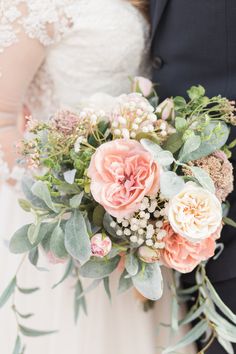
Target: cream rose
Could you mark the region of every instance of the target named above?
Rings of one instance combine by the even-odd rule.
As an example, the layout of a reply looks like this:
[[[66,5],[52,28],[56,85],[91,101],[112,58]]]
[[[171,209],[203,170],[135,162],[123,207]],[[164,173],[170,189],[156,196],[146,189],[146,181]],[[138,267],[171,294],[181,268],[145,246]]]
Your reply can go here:
[[[185,187],[169,201],[168,214],[169,221],[174,231],[183,237],[193,242],[198,242],[208,237],[215,232],[220,227],[222,220],[222,213],[221,204],[214,194],[191,182],[185,184]]]

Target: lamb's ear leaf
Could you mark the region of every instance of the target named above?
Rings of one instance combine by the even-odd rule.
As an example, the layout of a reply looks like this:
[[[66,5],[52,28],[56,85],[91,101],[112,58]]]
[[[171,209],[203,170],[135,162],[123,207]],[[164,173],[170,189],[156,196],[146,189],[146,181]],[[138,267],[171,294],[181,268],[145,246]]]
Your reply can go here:
[[[57,257],[62,259],[69,255],[68,254],[65,248],[65,242],[64,244],[65,235],[63,229],[60,227],[62,226],[57,225],[53,231],[51,236],[50,243],[50,249],[53,254]]]
[[[127,277],[128,274],[126,270],[123,270],[125,271],[121,274],[119,282],[118,292],[121,293],[122,293],[130,289],[133,285],[132,279],[131,277]]]
[[[115,257],[108,260],[100,260],[92,258],[80,268],[80,275],[88,278],[100,279],[105,277],[111,274],[116,268],[117,267],[120,260],[120,255]]]
[[[31,224],[29,224],[25,225],[15,232],[10,241],[10,250],[12,253],[19,254],[28,252],[35,248],[44,238],[45,237],[52,232],[53,228],[55,228],[55,224],[51,223],[41,223],[40,226],[38,233],[37,238],[33,244],[29,241],[28,236],[28,230]]]
[[[81,212],[76,209],[73,213],[71,217],[67,222],[65,228],[65,249],[72,257],[80,262],[80,264],[84,264],[90,259],[91,253],[91,247],[90,240],[85,220]]]
[[[130,253],[126,255],[125,260],[125,267],[130,276],[134,276],[138,273],[139,267],[139,263],[137,257],[132,253]]]
[[[154,301],[159,299],[162,295],[163,291],[163,281],[160,266],[156,263],[150,264],[146,263],[148,264],[145,264],[145,268],[141,270],[138,274],[133,277],[132,278],[133,284],[136,289],[146,298]]]
[[[50,192],[46,184],[42,181],[38,181],[34,183],[31,189],[31,191],[33,194],[34,195],[43,201],[47,206],[50,209],[56,213],[58,212],[58,210],[55,206],[51,198]]]
[[[171,171],[165,171],[167,172],[162,172],[160,178],[160,188],[161,194],[167,198],[171,198],[182,190],[185,184],[185,183],[182,177],[177,175],[175,172]]]

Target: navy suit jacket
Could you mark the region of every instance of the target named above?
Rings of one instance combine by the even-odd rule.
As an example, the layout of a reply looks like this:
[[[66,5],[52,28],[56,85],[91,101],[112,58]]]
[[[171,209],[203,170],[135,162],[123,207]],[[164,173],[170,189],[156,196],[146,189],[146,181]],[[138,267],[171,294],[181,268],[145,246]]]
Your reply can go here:
[[[161,99],[171,96],[180,95],[186,95],[186,91],[190,86],[200,84],[206,88],[207,95],[211,96],[220,94],[231,99],[236,99],[236,0],[150,0],[150,6],[152,30],[152,43],[151,47],[153,80],[157,85],[157,91]],[[236,277],[236,229],[225,225],[221,241],[225,244],[225,249],[221,256],[215,261],[211,260],[207,267],[208,274],[213,281],[220,281]],[[231,210],[229,216],[236,219],[236,184],[235,190],[230,196]],[[236,137],[236,131],[235,126],[231,132],[231,140]],[[234,150],[232,160],[235,170],[236,154]],[[193,275],[185,276],[188,281],[193,280]]]

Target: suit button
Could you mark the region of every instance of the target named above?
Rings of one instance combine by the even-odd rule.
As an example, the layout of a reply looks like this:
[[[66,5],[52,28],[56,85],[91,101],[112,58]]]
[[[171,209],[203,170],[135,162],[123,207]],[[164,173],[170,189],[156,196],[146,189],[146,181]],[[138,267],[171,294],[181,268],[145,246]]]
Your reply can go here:
[[[163,61],[161,57],[157,56],[153,59],[152,64],[153,68],[157,70],[161,69],[161,68],[163,65]]]

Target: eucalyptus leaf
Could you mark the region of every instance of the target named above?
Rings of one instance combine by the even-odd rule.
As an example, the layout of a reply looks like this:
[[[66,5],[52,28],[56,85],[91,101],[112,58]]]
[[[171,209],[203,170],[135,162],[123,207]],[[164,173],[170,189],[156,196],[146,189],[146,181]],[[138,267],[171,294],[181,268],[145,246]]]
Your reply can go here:
[[[157,263],[149,264],[147,263],[144,270],[140,271],[138,274],[133,277],[132,278],[133,284],[136,289],[146,298],[152,300],[158,300],[162,296],[163,290],[163,281],[160,267]]]
[[[157,160],[160,165],[165,166],[171,165],[174,161],[174,158],[171,152],[169,151],[163,150],[159,145],[154,142],[147,139],[141,139],[141,143],[147,151],[149,151],[155,160]]]
[[[13,354],[21,354],[21,340],[19,336],[20,335],[18,335],[15,342],[13,352]]]
[[[77,207],[78,209],[80,205],[83,197],[84,196],[84,192],[81,192],[81,193],[74,196],[70,199],[70,207],[76,209]]]
[[[196,100],[204,96],[205,94],[205,90],[203,86],[199,85],[197,86],[192,86],[188,91],[187,89],[187,93],[190,99],[192,100]]]
[[[162,149],[159,145],[152,141],[147,139],[141,139],[140,142],[143,146],[145,149],[146,150],[152,155],[154,159],[157,159],[158,155],[162,150]]]
[[[187,156],[188,156],[193,152],[197,150],[200,146],[201,144],[201,140],[200,136],[196,135],[191,135],[184,144],[183,147],[180,152],[178,157],[179,161],[183,161],[186,162],[188,161]]]
[[[232,324],[224,318],[219,314],[218,314],[213,306],[207,306],[204,312],[210,321],[211,321],[216,325],[216,329],[218,333],[220,333],[223,338],[231,341],[236,343],[236,326]]]
[[[176,117],[175,120],[175,126],[176,130],[180,132],[184,130],[186,128],[187,122],[185,118],[180,117]]]
[[[32,207],[31,203],[27,200],[21,198],[17,200],[19,201],[18,202],[20,206],[24,211],[29,212],[31,211]]]
[[[217,339],[220,344],[228,354],[234,354],[234,350],[232,344],[228,341],[224,339],[219,335],[218,334]]]
[[[199,148],[192,152],[189,152],[182,160],[182,162],[193,161],[198,159],[209,155],[215,151],[220,149],[226,143],[229,136],[229,129],[226,123],[222,122],[221,123],[221,132],[217,134],[214,130],[216,127],[218,123],[214,122],[211,122],[205,129],[204,134],[205,136],[209,136],[209,138],[202,139],[201,146],[200,144]]]
[[[169,151],[164,150],[159,153],[158,154],[156,159],[161,166],[167,166],[171,165],[174,161],[174,159],[173,154]]]
[[[94,289],[98,287],[98,286],[101,282],[104,279],[94,279],[91,284],[89,284],[80,294],[79,293],[77,298],[78,300],[80,299],[90,292],[94,290]]]
[[[38,261],[39,257],[39,252],[37,247],[34,248],[30,251],[28,256],[29,260],[32,265],[37,266]]]
[[[178,132],[175,133],[170,135],[169,137],[163,145],[163,147],[164,149],[169,151],[174,154],[175,153],[181,148],[183,144],[182,136],[183,135]]]
[[[223,217],[223,221],[225,224],[233,227],[236,228],[236,222],[230,218],[228,217]]]
[[[72,185],[74,183],[75,179],[76,171],[77,173],[76,169],[72,169],[74,170],[71,170],[64,172],[63,177],[64,175],[64,178],[67,183]]]
[[[30,337],[36,337],[48,335],[53,334],[58,332],[54,330],[52,331],[44,331],[33,329],[20,325],[19,324],[19,329],[21,333],[25,336]]]
[[[23,226],[15,232],[10,241],[10,243],[9,247],[11,252],[17,254],[28,252],[30,250],[34,248],[34,246],[29,242],[28,235],[28,230],[31,225],[32,224],[28,224]]]
[[[31,189],[33,186],[35,182],[35,181],[28,177],[24,177],[21,184],[23,192],[26,197],[31,203],[33,206],[42,209],[48,209],[47,205],[42,200],[32,193]]]
[[[130,289],[133,285],[133,283],[131,277],[126,278],[128,274],[126,270],[124,270],[120,277],[119,281],[118,292],[121,293],[122,293]]]
[[[28,229],[27,234],[27,236],[29,240],[32,245],[35,244],[36,241],[38,237],[41,224],[39,221],[35,226],[35,224],[31,224]]]
[[[192,309],[180,322],[179,320],[179,325],[185,325],[190,323],[199,318],[200,316],[204,311],[206,306],[206,302],[205,302],[201,304],[196,310],[194,306],[193,305],[194,310]]]
[[[78,319],[79,313],[81,306],[83,309],[85,314],[87,314],[87,310],[86,301],[84,296],[80,296],[83,292],[83,288],[82,284],[80,280],[78,280],[76,284],[75,290],[74,303],[74,317],[75,323],[76,323]]]
[[[40,230],[39,230],[37,239],[34,244],[31,244],[27,237],[28,230],[31,224],[29,224],[25,225],[15,232],[15,233],[12,238],[11,238],[9,247],[11,252],[17,254],[25,253],[26,252],[30,251],[36,247],[44,238],[48,233],[50,234],[55,226],[53,225],[55,224],[46,223],[42,223],[40,226]]]
[[[125,267],[129,275],[134,276],[138,273],[139,267],[139,263],[137,257],[132,253],[130,253],[126,255],[125,260]]]
[[[1,296],[0,297],[0,308],[2,308],[6,303],[14,292],[14,291],[16,287],[16,277],[14,277],[6,288],[3,292]]]
[[[80,268],[80,273],[83,277],[99,279],[106,277],[112,273],[116,268],[117,267],[120,260],[120,256],[117,256],[113,258],[108,260],[101,260],[94,258],[91,259]]]
[[[51,236],[50,243],[50,249],[53,254],[57,257],[61,259],[61,258],[65,258],[68,254],[65,247],[64,240],[64,232],[62,228],[58,225],[57,225],[53,231]]]
[[[40,289],[39,287],[29,288],[24,288],[17,286],[17,288],[21,293],[26,294],[31,294],[36,292],[40,290]]]
[[[206,189],[212,193],[215,194],[215,186],[213,181],[207,172],[203,169],[202,168],[193,166],[194,167],[188,167],[192,172],[194,176],[198,181],[202,187]]]
[[[107,213],[104,214],[103,223],[104,228],[108,233],[109,235],[114,237],[117,238],[118,238],[117,234],[116,233],[116,229],[111,227],[110,224],[114,221],[112,217]]]
[[[57,208],[54,205],[52,201],[51,196],[49,190],[47,186],[44,182],[39,180],[32,186],[31,190],[34,195],[42,200],[48,207],[48,208],[52,210],[56,213],[58,212]]]
[[[110,286],[109,277],[107,277],[103,279],[104,288],[109,299],[111,302],[111,295]]]
[[[201,337],[206,331],[208,327],[208,324],[206,320],[201,320],[198,324],[193,327],[190,331],[188,331],[186,335],[180,339],[180,340],[176,345],[170,346],[163,351],[162,354],[167,354],[175,352],[182,348],[183,348],[193,343]]]
[[[207,287],[210,293],[211,297],[212,300],[215,304],[227,318],[229,318],[235,325],[236,323],[236,316],[222,300],[209,280],[208,278],[207,280]]]
[[[91,253],[91,248],[90,241],[86,225],[84,218],[82,214],[79,210],[75,210],[72,215],[70,219],[67,221],[65,229],[65,247],[68,253],[82,264],[86,263],[90,259]]]
[[[175,297],[174,295],[172,299],[171,312],[171,328],[175,331],[177,331],[179,327],[178,319],[179,311],[179,307],[177,299],[176,295]]]
[[[97,226],[101,227],[103,225],[103,221],[105,212],[105,210],[101,205],[97,205],[94,210],[93,213],[93,223]]]
[[[175,110],[183,110],[185,108],[186,104],[187,104],[185,99],[183,98],[185,97],[180,96],[176,96],[176,98],[175,96],[173,100],[174,102]]]
[[[172,171],[165,171],[167,172],[162,172],[160,178],[160,190],[162,195],[167,198],[171,198],[175,195],[179,193],[183,188],[185,184],[184,180],[174,172]]]
[[[57,283],[53,285],[52,289],[56,288],[59,285],[68,278],[68,277],[72,272],[74,268],[74,264],[72,260],[73,259],[70,259],[67,264],[65,271],[62,277]]]
[[[19,316],[24,319],[28,319],[34,316],[34,314],[32,313],[23,314],[18,311],[16,311]]]

